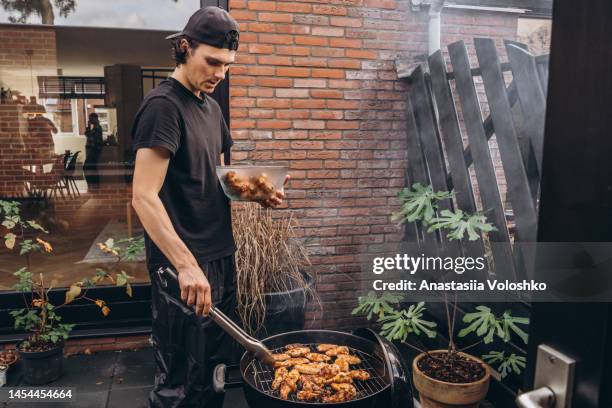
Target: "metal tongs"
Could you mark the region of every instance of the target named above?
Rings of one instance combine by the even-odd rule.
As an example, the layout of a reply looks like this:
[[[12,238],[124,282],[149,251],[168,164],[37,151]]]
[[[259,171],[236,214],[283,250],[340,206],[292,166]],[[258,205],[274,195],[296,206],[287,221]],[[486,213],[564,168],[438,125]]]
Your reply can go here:
[[[248,334],[238,325],[216,307],[212,306],[209,313],[209,317],[227,333],[239,343],[248,351],[254,354],[255,358],[271,366],[274,365],[275,361],[269,349],[261,342]],[[166,274],[173,278],[178,284],[178,277],[175,271],[168,267],[164,268],[159,268],[157,272],[164,287],[168,285],[167,284],[161,275]],[[193,309],[195,306],[188,306]]]

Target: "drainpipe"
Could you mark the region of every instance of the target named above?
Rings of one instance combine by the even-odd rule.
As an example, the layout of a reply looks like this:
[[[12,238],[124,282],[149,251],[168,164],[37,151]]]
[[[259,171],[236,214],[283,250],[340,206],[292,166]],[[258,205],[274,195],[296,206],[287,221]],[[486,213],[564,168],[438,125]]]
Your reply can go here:
[[[431,0],[429,12],[428,31],[428,50],[429,56],[441,48],[440,41],[440,30],[441,12],[444,5],[445,0]]]

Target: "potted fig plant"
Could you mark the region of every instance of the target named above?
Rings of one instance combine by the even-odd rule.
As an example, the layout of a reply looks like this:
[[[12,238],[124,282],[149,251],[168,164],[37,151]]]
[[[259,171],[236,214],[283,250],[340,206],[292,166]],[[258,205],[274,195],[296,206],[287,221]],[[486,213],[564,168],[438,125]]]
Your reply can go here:
[[[14,273],[19,281],[12,287],[23,294],[24,308],[9,312],[15,321],[15,328],[24,330],[31,334],[17,345],[17,353],[21,362],[22,373],[25,381],[30,384],[43,384],[51,382],[60,377],[62,373],[63,351],[64,342],[75,325],[63,322],[58,310],[64,306],[78,299],[95,303],[100,309],[104,317],[110,313],[110,309],[104,300],[87,298],[87,289],[107,281],[118,286],[123,286],[130,297],[131,295],[130,277],[123,271],[111,273],[99,268],[94,275],[72,283],[65,291],[63,304],[52,304],[49,294],[58,282],[45,277],[44,273],[32,274],[30,255],[34,252],[49,254],[53,253],[53,246],[47,241],[40,237],[49,232],[35,221],[22,219],[18,202],[0,200],[0,215],[2,219],[3,234],[5,245],[8,250],[19,249],[19,254],[25,258],[27,264]],[[99,245],[102,250],[117,255],[119,261],[123,259],[121,251],[130,256],[136,249],[141,247],[140,240],[132,240],[120,249],[110,241]]]
[[[518,374],[525,368],[525,357],[512,353],[492,350],[479,358],[464,351],[481,344],[492,344],[496,337],[506,343],[516,336],[526,344],[528,339],[526,333],[519,325],[529,325],[529,318],[513,316],[511,309],[498,316],[486,305],[476,306],[474,311],[465,314],[462,321],[468,325],[456,334],[460,338],[473,334],[481,338],[478,342],[463,348],[458,348],[455,339],[455,317],[457,313],[457,301],[450,306],[445,292],[445,308],[449,341],[446,349],[427,350],[407,341],[409,336],[425,335],[430,338],[436,337],[436,322],[425,319],[426,306],[424,302],[410,305],[406,308],[400,307],[403,296],[388,292],[380,295],[371,292],[359,298],[359,305],[353,310],[353,314],[364,315],[369,320],[375,317],[380,325],[380,334],[391,341],[398,341],[420,352],[412,362],[413,381],[416,388],[423,408],[477,407],[486,396],[493,371],[488,364],[494,364],[500,377],[504,378],[511,372]],[[410,189],[403,189],[398,196],[402,204],[401,212],[394,214],[393,219],[402,222],[420,222],[430,233],[437,230],[445,231],[449,240],[463,240],[466,235],[468,240],[475,241],[488,232],[495,230],[482,213],[471,214],[460,211],[444,210],[437,216],[439,201],[453,198],[453,192],[434,192],[432,187],[416,184]]]
[[[310,264],[306,250],[302,242],[297,239],[294,232],[295,222],[290,214],[277,212],[272,216],[272,210],[262,208],[256,203],[245,203],[241,205],[234,205],[232,211],[233,231],[237,247],[236,258],[236,288],[238,303],[237,312],[247,328],[258,337],[265,337],[282,332],[303,329],[306,305],[309,299],[319,299],[313,287],[314,277],[304,272],[304,268]]]

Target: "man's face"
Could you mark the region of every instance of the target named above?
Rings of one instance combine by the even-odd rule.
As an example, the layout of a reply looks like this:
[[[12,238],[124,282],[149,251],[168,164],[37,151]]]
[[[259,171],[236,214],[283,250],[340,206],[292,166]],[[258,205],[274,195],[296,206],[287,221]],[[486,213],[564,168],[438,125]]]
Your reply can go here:
[[[205,44],[201,44],[194,49],[190,47],[188,56],[184,68],[186,73],[187,79],[194,89],[209,94],[213,92],[218,84],[224,79],[230,65],[234,63],[236,51],[223,48],[218,48]]]

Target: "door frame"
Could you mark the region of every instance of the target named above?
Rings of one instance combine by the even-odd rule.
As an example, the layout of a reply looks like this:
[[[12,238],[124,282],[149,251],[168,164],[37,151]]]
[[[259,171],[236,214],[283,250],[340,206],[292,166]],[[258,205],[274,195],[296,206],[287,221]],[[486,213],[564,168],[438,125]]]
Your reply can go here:
[[[612,36],[612,6],[608,0],[593,0],[586,2],[554,0],[546,124],[545,132],[538,232],[538,242],[612,242],[612,164],[610,160],[612,149],[612,102],[612,81],[608,75],[612,70],[611,40]],[[572,407],[591,408],[612,406],[612,391],[609,385],[612,379],[612,308],[610,303],[534,303],[532,308],[525,389],[532,389],[538,344],[545,343],[577,360]],[[536,280],[542,272],[536,271]]]

